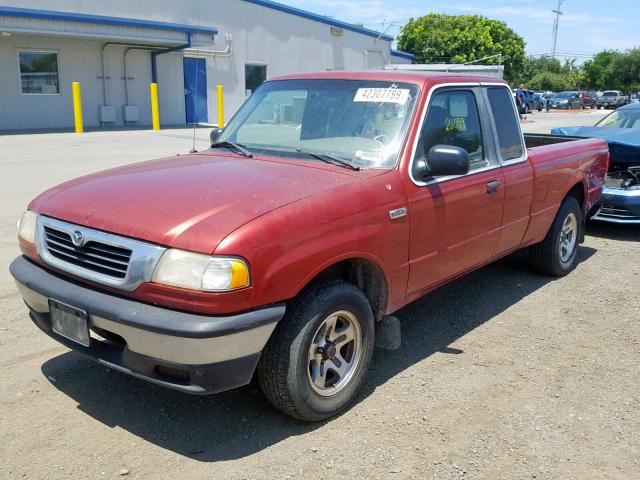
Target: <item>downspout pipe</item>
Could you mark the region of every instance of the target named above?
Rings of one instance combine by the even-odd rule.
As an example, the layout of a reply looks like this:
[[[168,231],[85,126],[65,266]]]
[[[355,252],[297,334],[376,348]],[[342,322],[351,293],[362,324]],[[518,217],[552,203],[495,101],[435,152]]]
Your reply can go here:
[[[106,78],[107,80],[106,71],[106,63],[105,59],[106,49],[111,46],[132,47],[143,49],[158,50],[162,47],[154,47],[150,45],[139,44],[122,42],[108,42],[103,45],[101,55],[101,75],[102,85],[103,105],[107,105],[107,95]]]
[[[127,48],[124,54],[123,65],[124,63],[124,77],[125,99],[125,104],[130,106],[129,99],[129,95],[128,82],[129,78],[128,69],[128,64],[127,60],[128,56],[131,51],[148,51],[157,52],[157,48],[153,47],[141,47],[135,46],[137,47],[131,47]]]
[[[187,32],[187,42],[186,44],[170,48],[160,51],[156,51],[151,54],[152,81],[152,82],[157,84],[157,61],[156,59],[158,55],[164,54],[176,51],[180,51],[192,47],[192,36],[191,32]]]

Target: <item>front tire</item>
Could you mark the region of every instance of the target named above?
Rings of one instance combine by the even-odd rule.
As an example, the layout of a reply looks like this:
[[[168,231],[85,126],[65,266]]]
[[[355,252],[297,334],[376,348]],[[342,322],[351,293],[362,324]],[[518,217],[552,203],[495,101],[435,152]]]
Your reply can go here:
[[[318,284],[302,293],[291,305],[284,318],[278,325],[262,353],[257,372],[259,383],[267,399],[277,408],[289,416],[306,421],[320,421],[338,414],[349,406],[362,386],[370,365],[374,347],[374,318],[369,302],[361,290],[349,283],[342,281],[329,281]]]
[[[530,248],[530,256],[531,268],[539,273],[555,276],[564,276],[573,270],[577,264],[578,245],[582,236],[584,226],[582,210],[577,200],[570,195],[563,202],[545,238],[541,243],[534,245]]]

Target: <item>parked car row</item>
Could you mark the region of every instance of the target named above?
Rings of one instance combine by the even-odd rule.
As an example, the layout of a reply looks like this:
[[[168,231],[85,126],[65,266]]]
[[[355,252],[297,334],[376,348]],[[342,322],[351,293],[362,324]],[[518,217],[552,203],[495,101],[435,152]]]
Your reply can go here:
[[[550,95],[548,99],[549,104],[548,107],[558,109],[572,109],[597,108],[597,100],[598,98],[596,92],[582,91],[566,91]]]
[[[603,92],[601,96],[598,97],[597,102],[597,108],[616,108],[630,103],[630,97],[623,95],[621,91],[615,90],[609,90]]]
[[[529,90],[523,90],[524,96],[524,103],[519,106],[519,114],[527,114],[535,110],[542,111],[544,104],[540,96],[536,92]],[[516,94],[514,88],[513,93],[514,99]]]
[[[591,108],[592,109],[603,109],[617,108],[632,102],[640,102],[640,93],[630,96],[626,96],[621,92],[617,90],[609,90],[605,91],[600,95],[594,91],[565,91],[557,93],[549,92],[536,92],[529,90],[523,90],[525,97],[525,102],[520,108],[520,114],[526,114],[535,110],[540,111],[554,109],[568,109],[566,110]]]

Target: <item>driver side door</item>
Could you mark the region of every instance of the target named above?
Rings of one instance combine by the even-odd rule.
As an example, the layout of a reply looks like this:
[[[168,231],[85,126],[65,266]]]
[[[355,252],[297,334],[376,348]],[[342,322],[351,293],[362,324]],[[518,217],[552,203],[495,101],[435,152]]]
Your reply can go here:
[[[411,215],[410,230],[410,268],[407,295],[431,288],[473,268],[492,258],[500,235],[505,196],[504,177],[496,155],[484,98],[477,86],[444,87],[433,93],[423,119],[417,148],[423,148],[426,156],[434,145],[452,145],[463,148],[470,154],[471,168],[467,175],[450,177],[433,177],[424,181],[418,181],[413,170],[410,175],[413,183],[409,189],[409,202]],[[415,169],[415,157],[410,168]]]

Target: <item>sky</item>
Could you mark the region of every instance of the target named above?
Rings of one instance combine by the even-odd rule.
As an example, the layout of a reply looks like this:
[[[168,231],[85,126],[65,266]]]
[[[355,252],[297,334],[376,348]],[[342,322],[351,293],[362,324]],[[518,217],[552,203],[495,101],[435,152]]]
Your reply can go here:
[[[368,28],[379,31],[383,30],[393,36],[397,35],[400,27],[410,19],[430,13],[463,14],[478,14],[503,21],[525,39],[527,55],[550,54],[552,47],[552,32],[555,15],[552,11],[557,7],[557,0],[521,0],[513,2],[502,0],[451,1],[387,0],[278,0],[285,4],[351,23],[362,23]],[[626,49],[640,46],[640,0],[615,0],[610,3],[599,0],[565,0],[561,8],[563,14],[560,18],[557,46],[558,57],[575,58],[581,63],[600,51],[606,49]]]

